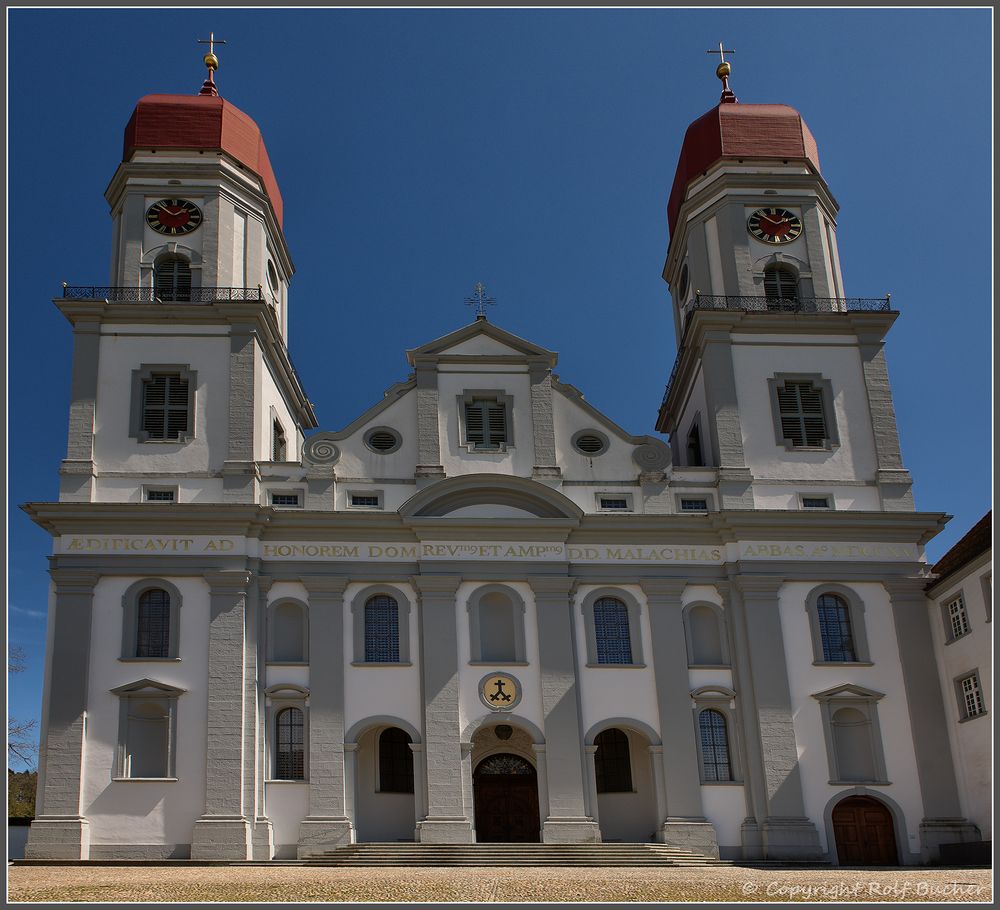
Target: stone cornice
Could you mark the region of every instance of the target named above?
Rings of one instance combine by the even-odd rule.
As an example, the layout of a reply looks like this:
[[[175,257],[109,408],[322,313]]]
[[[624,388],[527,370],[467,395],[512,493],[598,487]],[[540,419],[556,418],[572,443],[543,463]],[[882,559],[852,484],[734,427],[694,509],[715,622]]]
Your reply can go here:
[[[784,576],[778,575],[733,575],[730,580],[740,592],[744,601],[761,600],[776,601],[780,589],[785,582]]]
[[[453,598],[462,582],[462,576],[455,574],[443,574],[439,575],[414,575],[409,580],[417,590],[422,599],[438,599]]]
[[[203,578],[209,585],[211,594],[246,594],[253,574],[245,570],[231,570],[219,571],[211,570],[203,573]]]
[[[54,583],[56,594],[93,594],[94,589],[100,577],[99,573],[82,570],[61,568],[51,568],[49,573]]]
[[[536,600],[564,600],[571,596],[579,580],[568,576],[553,575],[551,576],[532,576],[527,579],[531,588],[535,595]]]
[[[639,583],[650,604],[657,602],[679,605],[681,596],[685,588],[691,582],[686,578],[640,578]]]
[[[325,575],[321,576],[301,575],[299,580],[307,590],[311,601],[323,599],[340,599],[351,580],[345,576],[337,576]]]

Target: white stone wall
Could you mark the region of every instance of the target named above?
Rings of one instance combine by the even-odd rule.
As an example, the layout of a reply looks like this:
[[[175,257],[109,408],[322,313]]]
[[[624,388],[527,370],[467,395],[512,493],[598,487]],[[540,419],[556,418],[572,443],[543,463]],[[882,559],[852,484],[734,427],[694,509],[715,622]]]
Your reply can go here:
[[[209,598],[207,585],[199,578],[170,576],[168,580],[180,590],[183,599],[179,619],[179,661],[121,661],[123,609],[122,596],[127,588],[142,577],[102,577],[95,589],[91,636],[90,670],[87,699],[88,710],[87,737],[81,802],[83,814],[89,819],[92,845],[190,844],[194,823],[204,810],[207,701]],[[110,689],[147,678],[186,690],[177,700],[176,781],[113,781],[119,733],[119,699]]]
[[[882,793],[900,806],[906,816],[907,830],[903,839],[911,852],[919,852],[918,825],[924,815],[914,754],[914,746],[889,596],[880,584],[868,582],[841,583],[856,593],[864,604],[864,620],[872,666],[813,666],[814,659],[809,618],[805,608],[806,598],[819,582],[790,582],[783,585],[779,594],[780,613],[793,719],[806,812],[816,825],[822,846],[829,848],[824,820],[825,807],[833,797],[849,788],[828,784],[831,778],[820,704],[812,695],[843,684],[852,684],[885,694],[876,705],[889,786],[869,788],[877,796]],[[746,620],[753,623],[752,613]]]

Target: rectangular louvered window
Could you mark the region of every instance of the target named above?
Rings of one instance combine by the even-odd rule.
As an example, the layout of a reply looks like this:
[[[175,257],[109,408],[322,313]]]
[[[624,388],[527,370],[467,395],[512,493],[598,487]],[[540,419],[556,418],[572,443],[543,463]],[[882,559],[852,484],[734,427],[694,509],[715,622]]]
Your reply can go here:
[[[190,413],[189,382],[187,378],[176,374],[154,374],[143,382],[142,397],[142,429],[148,439],[163,440],[173,440],[189,434]]]
[[[466,443],[478,449],[487,449],[498,450],[508,442],[507,423],[507,412],[504,404],[496,401],[475,399],[465,403],[465,417]]]
[[[280,422],[276,420],[273,422],[272,439],[272,460],[276,462],[283,462],[286,460],[287,446],[286,437],[282,426]]]
[[[809,381],[786,380],[776,388],[782,435],[796,447],[821,447],[826,445],[828,441],[827,419],[824,406],[822,390]]]

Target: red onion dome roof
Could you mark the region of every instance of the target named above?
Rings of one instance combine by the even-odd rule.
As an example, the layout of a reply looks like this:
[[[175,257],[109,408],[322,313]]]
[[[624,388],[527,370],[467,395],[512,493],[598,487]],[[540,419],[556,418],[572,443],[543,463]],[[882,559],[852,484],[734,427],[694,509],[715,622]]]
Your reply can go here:
[[[150,94],[140,99],[126,127],[124,136],[123,161],[128,161],[135,149],[191,149],[221,151],[227,153],[259,177],[269,198],[280,226],[283,216],[283,203],[259,127],[250,117],[221,97],[208,95]]]
[[[671,236],[673,236],[679,210],[690,182],[722,158],[766,158],[805,161],[816,173],[820,171],[818,149],[814,138],[799,113],[788,105],[721,103],[689,125],[683,142],[668,203],[668,220]]]

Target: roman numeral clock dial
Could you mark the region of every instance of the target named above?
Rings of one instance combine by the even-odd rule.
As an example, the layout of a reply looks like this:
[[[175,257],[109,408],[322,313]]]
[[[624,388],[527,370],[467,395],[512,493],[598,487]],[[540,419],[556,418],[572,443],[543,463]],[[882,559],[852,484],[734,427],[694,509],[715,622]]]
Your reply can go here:
[[[169,235],[181,235],[190,233],[200,226],[203,220],[203,214],[196,204],[184,199],[161,199],[150,206],[146,213],[146,220],[149,227],[160,234]]]
[[[774,244],[781,244],[788,243],[798,238],[803,230],[800,218],[794,212],[781,208],[772,207],[758,209],[749,216],[747,223],[747,229],[752,236],[765,243]]]

